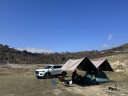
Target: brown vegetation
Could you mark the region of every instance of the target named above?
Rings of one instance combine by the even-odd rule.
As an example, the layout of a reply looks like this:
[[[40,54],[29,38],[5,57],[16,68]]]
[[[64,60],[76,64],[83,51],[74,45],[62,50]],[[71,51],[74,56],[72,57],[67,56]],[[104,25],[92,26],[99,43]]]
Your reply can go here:
[[[90,58],[90,59],[103,57],[108,56],[110,56],[116,54],[123,54],[128,53],[128,44],[125,44],[121,46],[106,50],[99,51],[95,50],[91,51],[75,52],[73,53],[69,52],[55,53],[48,53],[50,54],[42,53],[40,54],[28,52],[26,50],[22,51],[17,50],[13,48],[9,48],[9,46],[5,45],[5,46],[0,44],[0,63],[4,63],[3,64],[7,63],[22,64],[52,64],[63,63],[67,61],[69,59],[76,59],[86,57]]]

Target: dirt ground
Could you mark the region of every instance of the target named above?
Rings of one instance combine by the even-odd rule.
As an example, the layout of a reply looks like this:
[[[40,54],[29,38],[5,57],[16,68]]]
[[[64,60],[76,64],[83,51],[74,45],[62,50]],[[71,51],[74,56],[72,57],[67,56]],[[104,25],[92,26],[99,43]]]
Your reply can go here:
[[[36,79],[34,76],[34,71],[39,68],[41,68],[45,65],[38,65],[40,64],[34,65],[16,65],[16,67],[14,63],[14,65],[0,65],[0,96],[52,96],[50,95],[55,96],[128,96],[128,75],[122,72],[108,72],[106,73],[109,78],[110,78],[111,82],[107,83],[103,83],[98,85],[86,86],[82,87],[75,84],[70,85],[70,87],[66,87],[62,84],[58,84],[54,85],[52,83],[53,78],[49,79]],[[108,87],[112,86],[114,88],[115,84],[117,86],[117,90],[113,91],[108,90]],[[56,77],[56,81],[59,82],[59,81]],[[70,72],[69,75],[70,77]],[[69,76],[68,78],[70,78]]]

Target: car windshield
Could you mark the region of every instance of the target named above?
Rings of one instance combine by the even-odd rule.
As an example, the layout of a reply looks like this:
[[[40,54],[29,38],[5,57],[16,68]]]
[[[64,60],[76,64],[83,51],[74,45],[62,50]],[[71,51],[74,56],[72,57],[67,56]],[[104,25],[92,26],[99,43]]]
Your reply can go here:
[[[45,67],[43,68],[45,69],[49,69],[53,66],[47,66]]]

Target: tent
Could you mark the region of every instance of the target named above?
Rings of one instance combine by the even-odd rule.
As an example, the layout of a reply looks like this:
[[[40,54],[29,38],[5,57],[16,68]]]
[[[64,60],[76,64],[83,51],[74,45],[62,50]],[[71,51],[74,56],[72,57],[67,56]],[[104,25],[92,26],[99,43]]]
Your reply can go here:
[[[87,71],[84,77],[85,82],[93,84],[98,83],[104,82],[108,82],[109,80],[109,79],[103,71],[113,71],[113,70],[110,65],[107,59],[105,60],[93,61],[89,60],[86,56],[86,58],[76,59],[69,59],[61,68],[62,70],[71,71],[75,70],[76,68],[83,71]]]
[[[85,82],[91,84],[95,84],[100,83],[109,82],[109,79],[106,74],[102,71],[98,72],[89,73],[87,72],[84,77],[85,78]]]

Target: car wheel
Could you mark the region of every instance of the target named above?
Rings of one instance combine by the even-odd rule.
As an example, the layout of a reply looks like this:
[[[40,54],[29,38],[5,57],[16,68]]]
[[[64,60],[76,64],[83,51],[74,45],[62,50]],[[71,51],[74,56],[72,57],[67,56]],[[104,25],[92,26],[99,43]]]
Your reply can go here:
[[[51,73],[49,72],[45,73],[44,79],[45,78],[50,78],[51,77]]]
[[[68,74],[66,72],[62,72],[62,76],[66,76]]]

